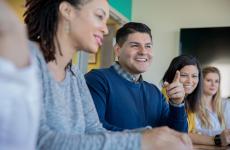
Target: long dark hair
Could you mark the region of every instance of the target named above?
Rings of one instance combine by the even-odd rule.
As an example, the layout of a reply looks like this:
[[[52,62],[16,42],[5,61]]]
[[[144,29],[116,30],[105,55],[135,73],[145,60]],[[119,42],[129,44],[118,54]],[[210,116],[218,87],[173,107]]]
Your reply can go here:
[[[24,14],[25,20],[24,20],[26,24],[28,29],[29,39],[33,41],[38,42],[40,46],[46,62],[54,61],[55,59],[55,54],[58,50],[60,54],[61,55],[62,55],[62,51],[61,51],[59,43],[56,36],[58,23],[59,7],[60,4],[64,1],[68,2],[69,3],[78,9],[80,9],[80,6],[84,4],[90,0],[27,0],[26,3],[26,11]],[[55,47],[55,40],[57,43],[57,47]]]
[[[171,83],[173,80],[177,70],[181,70],[184,66],[191,65],[193,65],[197,67],[199,74],[198,76],[199,80],[198,84],[194,91],[190,94],[186,96],[185,101],[186,109],[194,113],[198,111],[201,99],[202,91],[202,73],[201,69],[200,64],[196,58],[192,56],[188,55],[181,55],[179,56],[174,58],[171,62],[168,68],[163,77],[162,82],[168,81],[167,82]]]

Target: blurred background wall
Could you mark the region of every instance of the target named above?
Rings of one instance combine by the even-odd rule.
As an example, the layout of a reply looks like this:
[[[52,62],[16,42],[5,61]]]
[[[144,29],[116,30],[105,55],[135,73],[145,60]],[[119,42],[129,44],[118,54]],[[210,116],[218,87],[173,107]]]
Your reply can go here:
[[[180,28],[186,28],[209,27],[215,27],[230,26],[230,0],[194,0],[190,1],[186,0],[146,0],[133,0],[133,21],[138,21],[143,22],[147,24],[151,27],[153,36],[153,46],[154,56],[153,63],[149,70],[144,74],[144,78],[149,81],[154,83],[160,87],[159,84],[164,73],[173,57],[177,56],[179,53],[179,34]],[[230,65],[218,65],[223,77],[222,91],[224,97],[229,96],[230,94]]]

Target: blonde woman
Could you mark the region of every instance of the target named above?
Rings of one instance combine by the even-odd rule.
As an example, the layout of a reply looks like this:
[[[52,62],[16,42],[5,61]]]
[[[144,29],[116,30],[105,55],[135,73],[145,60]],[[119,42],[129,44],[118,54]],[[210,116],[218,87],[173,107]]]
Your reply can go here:
[[[230,130],[226,129],[225,128],[225,122],[222,105],[223,104],[221,99],[220,92],[220,73],[218,69],[214,67],[207,67],[202,70],[203,76],[203,93],[200,106],[199,111],[196,115],[195,124],[196,122],[195,128],[196,126],[196,133],[192,134],[191,135],[193,142],[200,144],[204,144],[222,146],[220,145],[225,146],[229,144],[230,142]]]

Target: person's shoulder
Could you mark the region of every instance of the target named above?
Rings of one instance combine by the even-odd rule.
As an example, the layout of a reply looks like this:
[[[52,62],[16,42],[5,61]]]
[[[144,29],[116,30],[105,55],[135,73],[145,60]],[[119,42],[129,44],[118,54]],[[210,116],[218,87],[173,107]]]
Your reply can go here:
[[[230,99],[222,99],[222,107],[224,114],[230,112]]]
[[[228,107],[230,110],[230,99],[228,97],[227,99],[223,99],[222,101],[223,105],[223,107]]]
[[[83,87],[81,88],[85,87],[86,84],[83,72],[81,70],[78,65],[74,64],[72,64],[70,69],[69,67],[67,70],[68,79],[69,77],[71,81],[70,85],[71,84],[74,84],[74,86]]]
[[[114,77],[112,72],[110,68],[105,68],[101,69],[93,69],[87,73],[85,75],[86,82],[89,84],[97,83],[99,82],[105,84],[109,84],[110,81],[111,83],[111,79],[115,79],[112,77]]]
[[[71,67],[71,71],[77,76],[84,77],[86,77],[84,78],[97,76],[99,75],[99,76],[103,74],[105,69],[93,69],[88,72],[89,73],[84,74],[80,69],[78,65],[72,65]]]
[[[39,46],[38,43],[32,41],[28,41],[29,48],[33,59],[39,64],[45,64],[45,60],[43,56]]]
[[[84,75],[83,72],[82,72],[77,64],[72,64],[71,67],[71,69],[68,69],[69,73],[70,71],[72,75],[72,73],[77,77],[81,77],[81,79]]]
[[[46,62],[42,53],[40,49],[40,47],[38,43],[32,41],[28,41],[29,49],[30,49],[31,57],[32,61],[35,63],[39,70],[42,70],[38,72],[40,72],[40,74],[48,74],[49,70],[48,72],[48,68]]]
[[[41,55],[40,48],[39,50],[39,45],[35,42],[28,40],[29,50],[30,48],[31,53],[35,56]]]
[[[109,72],[110,70],[110,68],[103,68],[99,69],[93,69],[86,74],[97,73],[104,73],[102,74]]]
[[[91,70],[87,73],[85,75],[86,78],[91,77],[97,76],[104,77],[108,75],[111,71],[110,68],[104,68],[100,69],[93,69]]]

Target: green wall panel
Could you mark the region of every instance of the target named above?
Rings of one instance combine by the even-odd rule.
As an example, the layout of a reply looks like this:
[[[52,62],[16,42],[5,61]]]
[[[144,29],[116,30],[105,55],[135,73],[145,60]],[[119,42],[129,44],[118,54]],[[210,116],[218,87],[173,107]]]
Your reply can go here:
[[[124,16],[128,19],[131,20],[132,18],[132,0],[109,0],[110,5]]]

